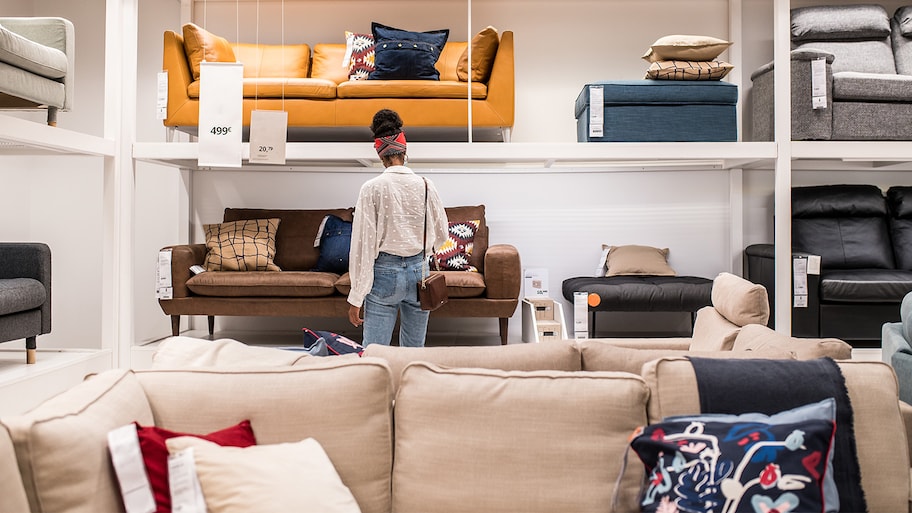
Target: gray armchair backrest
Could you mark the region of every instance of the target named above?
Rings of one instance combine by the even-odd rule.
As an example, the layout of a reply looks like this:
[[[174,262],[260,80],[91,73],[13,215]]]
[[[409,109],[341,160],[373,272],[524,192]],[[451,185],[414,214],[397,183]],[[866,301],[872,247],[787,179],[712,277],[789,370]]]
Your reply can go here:
[[[791,9],[791,33],[793,49],[814,49],[830,53],[835,56],[832,67],[834,73],[845,71],[872,73],[895,74],[896,69],[891,42],[890,18],[882,6],[873,4],[859,5],[831,6],[814,6]]]
[[[64,104],[61,110],[68,110],[73,107],[74,97],[75,69],[75,31],[73,23],[67,19],[56,17],[0,17],[0,23],[7,29],[31,41],[62,51],[67,57],[67,75],[61,80],[64,84],[65,92]]]
[[[897,73],[905,75],[912,75],[912,6],[906,6],[898,9],[891,19],[891,39]]]
[[[51,323],[51,251],[48,245],[43,243],[21,242],[0,242],[0,279],[17,278],[31,278],[39,281],[44,285],[48,299],[41,308],[42,328],[43,333],[50,333]]]

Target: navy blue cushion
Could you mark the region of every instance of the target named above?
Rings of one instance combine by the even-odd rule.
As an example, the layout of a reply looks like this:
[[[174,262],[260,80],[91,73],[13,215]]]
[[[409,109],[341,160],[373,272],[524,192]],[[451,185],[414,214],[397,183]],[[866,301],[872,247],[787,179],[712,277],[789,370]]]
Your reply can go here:
[[[445,29],[425,32],[413,32],[394,28],[372,22],[372,32],[376,43],[375,50],[375,70],[369,74],[368,79],[375,80],[439,80],[439,71],[434,67],[448,38],[449,30]]]
[[[328,215],[323,225],[323,231],[320,237],[320,252],[317,264],[313,271],[331,272],[342,274],[348,271],[352,231],[352,222],[345,221],[335,215]]]

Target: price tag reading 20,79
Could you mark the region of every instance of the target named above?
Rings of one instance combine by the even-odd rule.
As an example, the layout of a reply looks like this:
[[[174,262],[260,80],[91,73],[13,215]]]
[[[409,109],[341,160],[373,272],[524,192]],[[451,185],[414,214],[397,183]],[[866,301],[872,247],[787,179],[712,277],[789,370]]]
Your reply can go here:
[[[243,65],[239,63],[202,62],[200,66],[200,75],[199,146],[198,166],[203,167],[224,167],[239,168],[242,164],[242,100]]]
[[[254,110],[251,114],[250,137],[250,151],[249,162],[254,163],[273,164],[284,165],[286,160],[287,123],[288,115],[286,111]]]

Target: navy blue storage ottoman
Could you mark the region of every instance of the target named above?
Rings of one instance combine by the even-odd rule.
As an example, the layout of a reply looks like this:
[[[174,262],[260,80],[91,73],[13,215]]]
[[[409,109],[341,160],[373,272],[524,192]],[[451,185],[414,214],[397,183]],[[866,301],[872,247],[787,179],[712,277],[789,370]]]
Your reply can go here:
[[[622,80],[598,82],[584,86],[576,101],[575,108],[578,142],[654,142],[737,141],[737,120],[736,107],[738,96],[737,86],[731,83],[718,81],[645,80]],[[603,135],[590,137],[590,91],[591,87],[601,87],[603,94]]]

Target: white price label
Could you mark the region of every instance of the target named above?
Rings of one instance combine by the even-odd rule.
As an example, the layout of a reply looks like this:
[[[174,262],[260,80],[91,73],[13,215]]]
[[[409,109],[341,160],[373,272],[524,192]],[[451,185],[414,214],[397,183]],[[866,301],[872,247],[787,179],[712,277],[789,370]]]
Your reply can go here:
[[[239,168],[242,164],[243,75],[243,65],[239,63],[209,62],[201,62],[200,69],[199,146],[198,164],[202,167],[226,167]]]
[[[256,110],[251,113],[250,140],[250,151],[249,162],[284,165],[286,160],[287,123],[288,115],[286,111],[267,111]]]
[[[604,133],[604,88],[600,85],[588,85],[590,106],[589,117],[589,137],[603,137]]]
[[[156,111],[156,119],[161,120],[166,119],[167,115],[168,91],[168,72],[165,70],[158,73],[157,78],[157,88]]]
[[[823,109],[827,108],[827,94],[826,71],[826,59],[822,57],[811,61],[812,105],[812,109]]]

